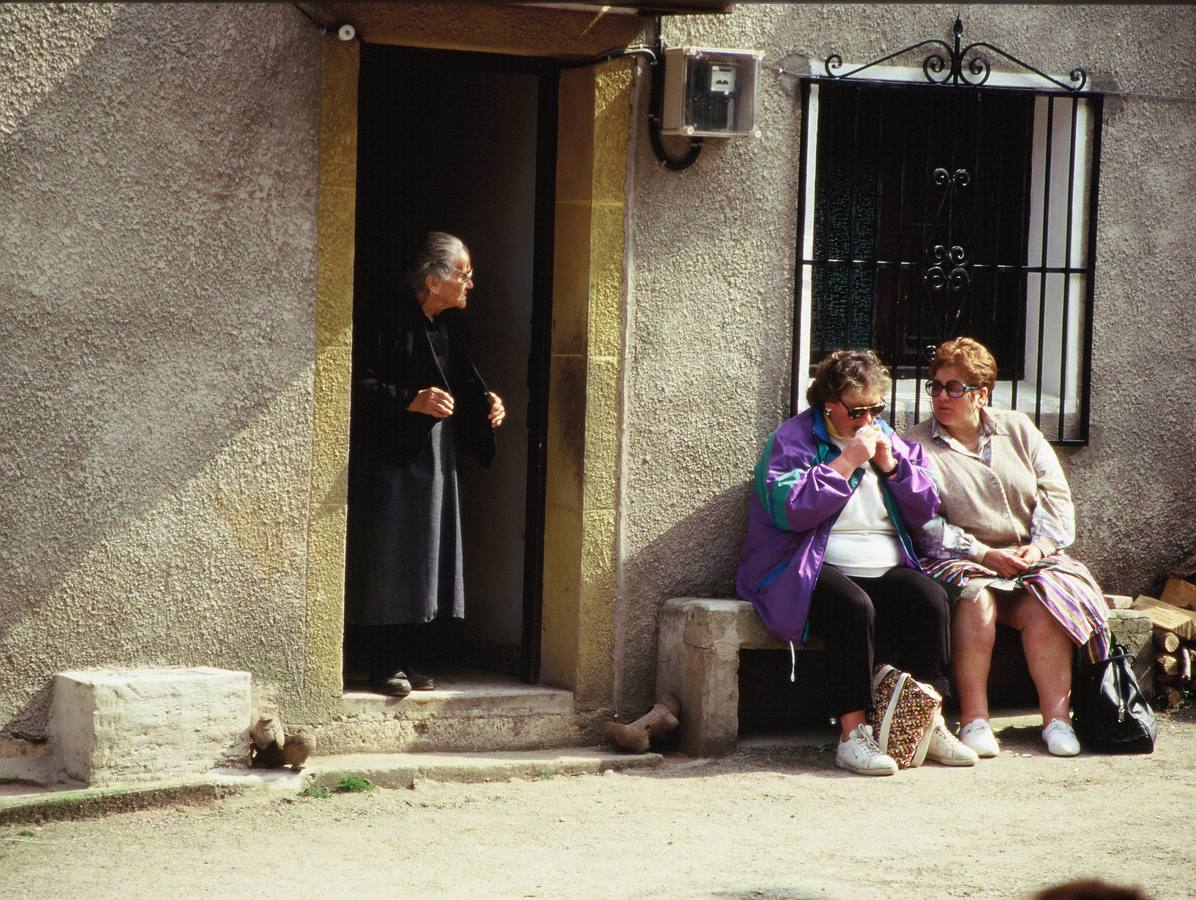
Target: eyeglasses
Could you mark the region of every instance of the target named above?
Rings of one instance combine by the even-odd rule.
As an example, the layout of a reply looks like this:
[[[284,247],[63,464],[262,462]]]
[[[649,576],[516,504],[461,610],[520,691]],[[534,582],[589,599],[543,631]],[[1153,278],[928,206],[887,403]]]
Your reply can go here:
[[[471,268],[467,270],[462,270],[454,268],[452,271],[461,276],[463,281],[472,281],[473,279],[474,270]]]
[[[860,419],[866,414],[870,413],[874,419],[878,417],[885,411],[886,404],[883,402],[871,406],[849,407],[841,400],[836,401],[841,403],[845,406],[849,419],[854,420]]]
[[[952,380],[944,384],[935,379],[926,380],[924,387],[927,393],[932,397],[939,397],[944,390],[951,399],[959,399],[969,392],[978,390],[977,386],[963,384],[956,380]]]

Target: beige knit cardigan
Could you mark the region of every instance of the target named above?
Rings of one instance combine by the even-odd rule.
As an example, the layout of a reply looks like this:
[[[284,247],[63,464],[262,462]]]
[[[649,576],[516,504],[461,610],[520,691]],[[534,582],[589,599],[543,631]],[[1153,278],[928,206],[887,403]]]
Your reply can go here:
[[[976,454],[931,438],[931,418],[906,431],[905,439],[921,443],[939,483],[941,505],[939,515],[968,534],[972,541],[971,558],[980,562],[989,549],[1020,546],[1030,542],[1031,518],[1037,504],[1046,504],[1056,520],[1063,523],[1069,535],[1074,535],[1074,509],[1065,475],[1050,444],[1025,413],[1015,411],[989,409],[984,412],[993,428],[991,468]],[[1033,540],[1046,556],[1063,547],[1039,535]]]

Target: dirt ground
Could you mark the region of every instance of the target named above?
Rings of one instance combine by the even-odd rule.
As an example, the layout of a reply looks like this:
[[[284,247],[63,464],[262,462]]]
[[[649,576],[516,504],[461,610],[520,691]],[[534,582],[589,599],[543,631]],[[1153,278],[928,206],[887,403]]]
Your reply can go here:
[[[1155,898],[1193,897],[1196,888],[1196,714],[1191,708],[1161,719],[1159,744],[1153,756],[1051,758],[1032,727],[1005,731],[1002,755],[968,770],[926,766],[887,778],[854,777],[835,768],[828,748],[752,748],[720,761],[675,760],[652,772],[561,777],[474,785],[419,782],[415,788],[328,797],[243,797],[191,808],[166,808],[86,821],[0,828],[0,896],[25,898],[374,897],[953,897],[1024,897],[1047,884],[1093,876],[1140,887]]]

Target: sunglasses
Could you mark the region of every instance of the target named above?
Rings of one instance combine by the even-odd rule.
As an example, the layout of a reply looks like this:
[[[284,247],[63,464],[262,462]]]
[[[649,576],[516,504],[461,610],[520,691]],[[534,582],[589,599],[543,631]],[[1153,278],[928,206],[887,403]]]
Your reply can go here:
[[[849,407],[841,400],[836,401],[844,405],[847,411],[848,419],[855,420],[862,418],[866,414],[871,414],[873,418],[878,418],[885,410],[886,404],[883,402],[871,406]]]
[[[935,379],[929,379],[924,385],[926,393],[933,397],[939,397],[945,389],[950,398],[959,399],[969,392],[977,390],[977,386],[963,384],[956,380],[952,380],[944,384]]]

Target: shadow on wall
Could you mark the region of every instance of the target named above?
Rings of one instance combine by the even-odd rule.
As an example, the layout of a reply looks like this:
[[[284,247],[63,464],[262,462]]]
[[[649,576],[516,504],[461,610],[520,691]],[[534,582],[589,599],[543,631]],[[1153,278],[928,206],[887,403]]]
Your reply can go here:
[[[735,598],[734,579],[746,524],[751,484],[746,479],[742,484],[719,493],[668,529],[648,546],[627,561],[624,568],[624,590],[617,619],[619,625],[617,658],[621,660],[621,690],[617,701],[620,716],[639,716],[654,700],[659,612],[666,600],[675,597]]]
[[[0,270],[3,274],[0,391],[4,404],[0,449],[0,728],[33,737],[44,731],[50,676],[63,668],[136,663],[234,665],[258,658],[269,677],[297,684],[302,674],[306,537],[315,341],[315,273],[320,35],[291,6],[132,6],[115,14],[108,29],[75,61],[46,47],[50,32],[64,39],[96,22],[90,9],[9,11],[15,66],[29,68],[22,114],[0,138]]]

